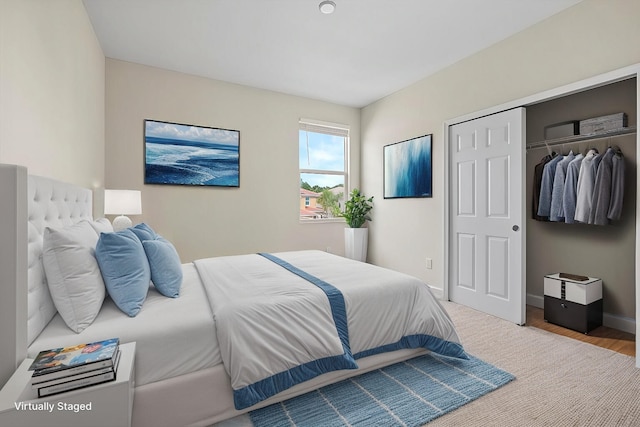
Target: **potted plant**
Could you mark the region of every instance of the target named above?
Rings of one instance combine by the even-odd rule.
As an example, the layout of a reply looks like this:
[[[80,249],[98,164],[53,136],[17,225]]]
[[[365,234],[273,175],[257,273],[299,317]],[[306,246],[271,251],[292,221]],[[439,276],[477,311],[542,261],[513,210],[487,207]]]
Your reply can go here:
[[[345,255],[349,258],[361,261],[366,261],[368,240],[368,228],[363,227],[367,221],[371,221],[369,213],[373,206],[373,197],[366,198],[358,189],[353,189],[348,200],[345,204],[345,209],[341,216],[344,217],[348,226],[345,230]]]

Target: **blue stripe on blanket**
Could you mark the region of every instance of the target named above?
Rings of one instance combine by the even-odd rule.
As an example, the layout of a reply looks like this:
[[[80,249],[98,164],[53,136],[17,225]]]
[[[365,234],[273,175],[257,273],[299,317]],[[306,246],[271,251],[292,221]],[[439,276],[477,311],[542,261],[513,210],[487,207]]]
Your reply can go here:
[[[417,334],[402,337],[398,342],[385,345],[357,353],[354,356],[355,360],[381,353],[404,349],[411,349],[424,348],[436,353],[446,356],[462,359],[469,359],[461,344],[456,343],[444,340],[440,338],[424,334]]]
[[[265,253],[258,253],[263,257],[299,276],[323,290],[329,301],[333,319],[344,351],[342,355],[331,356],[309,362],[276,374],[234,391],[234,404],[237,409],[243,409],[251,406],[295,385],[311,379],[328,372],[345,369],[357,369],[358,367],[350,350],[347,318],[346,313],[346,305],[342,293],[335,287],[303,271],[281,259],[273,255]]]
[[[280,392],[288,389],[298,384],[314,378],[322,374],[338,370],[347,369],[357,369],[358,367],[355,361],[350,355],[340,355],[336,356],[331,356],[309,362],[271,376],[237,390],[233,390],[234,394],[234,404],[236,409],[240,410],[254,405]]]
[[[346,306],[342,292],[332,285],[298,268],[283,260],[271,254],[265,253],[257,253],[304,279],[320,288],[326,294],[329,301],[333,317],[339,337],[346,355],[352,357],[349,341],[348,324],[346,312]]]

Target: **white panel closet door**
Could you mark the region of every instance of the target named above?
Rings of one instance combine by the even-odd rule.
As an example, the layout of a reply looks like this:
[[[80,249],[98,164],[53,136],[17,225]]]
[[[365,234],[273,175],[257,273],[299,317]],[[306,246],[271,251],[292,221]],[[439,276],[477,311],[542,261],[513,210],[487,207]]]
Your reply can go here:
[[[523,156],[525,108],[517,108],[455,125],[450,127],[450,164],[451,178],[449,256],[450,300],[519,324],[524,324],[526,315],[525,306],[525,275],[524,160]]]

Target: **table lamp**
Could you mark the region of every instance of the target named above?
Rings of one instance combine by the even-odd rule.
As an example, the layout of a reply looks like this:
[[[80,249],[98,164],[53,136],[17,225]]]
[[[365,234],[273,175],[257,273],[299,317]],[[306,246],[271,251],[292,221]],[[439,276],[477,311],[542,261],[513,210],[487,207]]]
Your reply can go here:
[[[113,190],[105,189],[105,195],[104,206],[105,214],[118,215],[113,221],[113,225],[114,231],[120,231],[132,226],[132,220],[125,215],[139,215],[142,213],[141,204],[141,191],[137,190]]]

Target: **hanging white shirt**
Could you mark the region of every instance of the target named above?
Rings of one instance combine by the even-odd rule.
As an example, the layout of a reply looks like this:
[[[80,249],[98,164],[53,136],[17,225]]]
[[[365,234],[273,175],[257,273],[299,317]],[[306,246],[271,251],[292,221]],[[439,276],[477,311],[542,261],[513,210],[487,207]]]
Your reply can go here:
[[[586,155],[581,164],[578,180],[577,189],[576,206],[576,210],[574,218],[576,222],[588,223],[592,205],[592,199],[594,188],[596,174],[593,167],[593,163],[596,162],[599,155],[597,151],[592,149]]]

